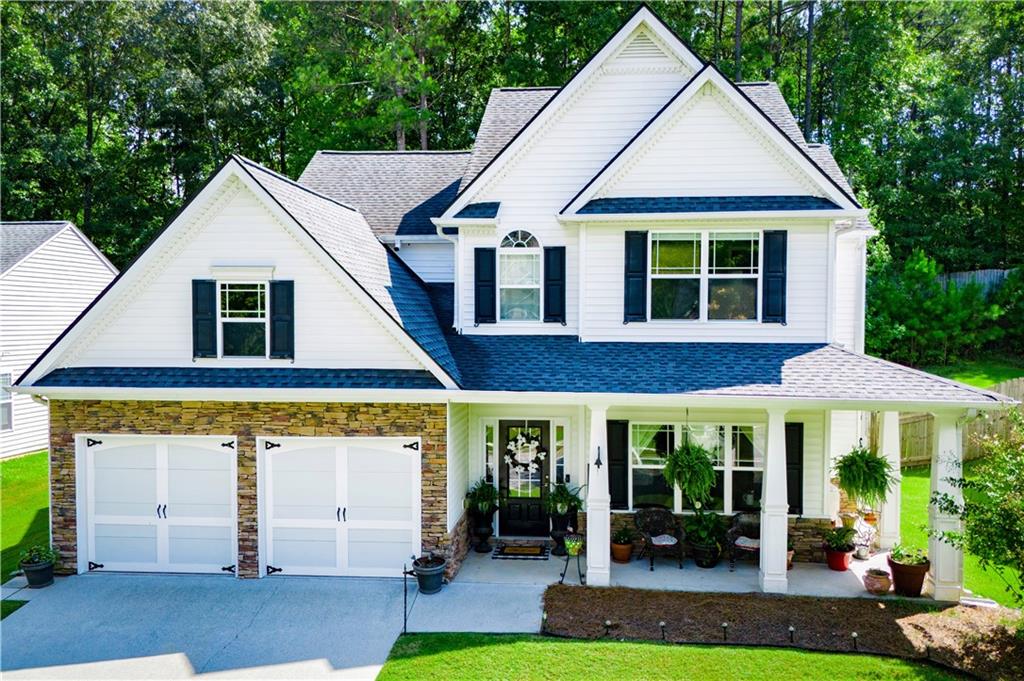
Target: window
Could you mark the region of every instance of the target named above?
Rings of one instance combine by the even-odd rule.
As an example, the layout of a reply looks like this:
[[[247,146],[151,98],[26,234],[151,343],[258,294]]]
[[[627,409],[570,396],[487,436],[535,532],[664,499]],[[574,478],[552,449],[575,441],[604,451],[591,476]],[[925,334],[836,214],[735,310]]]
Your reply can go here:
[[[650,320],[757,320],[760,285],[760,232],[703,232],[663,233],[655,232],[651,234],[650,255]]]
[[[495,425],[489,423],[484,425],[485,461],[485,473],[484,475],[486,482],[494,484],[496,479],[495,458]]]
[[[663,425],[632,424],[630,449],[632,505],[634,508],[655,505],[671,508],[675,507],[675,490],[664,477],[664,465],[668,454],[675,446],[675,435],[673,425]]]
[[[221,355],[225,357],[266,357],[268,330],[266,308],[266,283],[220,283],[220,294]]]
[[[554,425],[554,452],[553,456],[554,472],[554,483],[560,484],[569,482],[569,476],[566,471],[565,466],[565,425]]]
[[[541,317],[541,248],[536,238],[527,231],[515,230],[506,235],[501,242],[499,252],[499,319],[503,321],[539,321]]]
[[[13,429],[13,395],[9,389],[12,384],[12,373],[0,373],[0,431],[7,431]]]

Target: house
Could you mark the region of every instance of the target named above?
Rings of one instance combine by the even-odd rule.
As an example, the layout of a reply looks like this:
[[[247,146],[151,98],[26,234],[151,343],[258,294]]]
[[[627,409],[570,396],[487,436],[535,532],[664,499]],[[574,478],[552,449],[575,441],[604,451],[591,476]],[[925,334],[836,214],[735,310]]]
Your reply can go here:
[[[14,394],[7,389],[117,274],[117,270],[75,225],[66,221],[44,221],[40,222],[0,222],[0,458],[46,449],[49,443],[47,406],[26,394]]]
[[[505,502],[495,521],[499,537],[543,538],[550,530],[543,502],[555,481],[584,487],[588,583],[610,583],[609,533],[641,504],[682,505],[661,474],[666,452],[687,436],[717,451],[716,510],[761,512],[760,587],[785,593],[787,533],[801,538],[796,559],[808,559],[840,506],[830,479],[830,462],[862,438],[867,412],[882,412],[882,451],[898,465],[898,411],[931,411],[937,422],[933,488],[954,493],[946,480],[961,459],[959,430],[968,413],[1005,408],[1008,398],[864,355],[865,240],[875,232],[826,146],[807,144],[775,84],[735,83],[695,54],[647,8],[641,8],[563,87],[493,90],[471,152],[319,152],[296,182],[237,155],[227,160],[157,238],[22,376],[14,390],[48,400],[51,412],[52,534],[66,571],[230,572],[247,578],[284,574],[397,576],[412,553],[443,552],[455,574],[469,542],[463,499],[469,485],[482,478],[497,486]],[[931,576],[936,598],[959,597],[963,558],[953,547],[933,541]],[[882,544],[898,541],[899,498],[881,508]],[[956,520],[931,509],[933,528],[955,528]],[[543,457],[515,445],[523,435]]]

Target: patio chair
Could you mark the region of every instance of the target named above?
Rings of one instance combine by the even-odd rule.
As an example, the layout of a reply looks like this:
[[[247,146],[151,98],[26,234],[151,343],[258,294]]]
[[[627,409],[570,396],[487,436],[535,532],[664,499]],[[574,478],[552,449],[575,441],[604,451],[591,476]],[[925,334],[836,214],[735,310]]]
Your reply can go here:
[[[640,559],[646,554],[650,562],[650,570],[654,571],[654,558],[656,554],[678,558],[679,568],[683,569],[683,564],[685,532],[671,511],[663,507],[639,508],[635,514],[634,522],[638,531],[644,537],[644,545],[639,557]]]
[[[736,557],[753,556],[758,559],[760,546],[760,514],[754,513],[744,513],[740,512],[733,516],[730,527],[726,534],[726,548],[729,553],[730,563],[730,571],[735,571]]]

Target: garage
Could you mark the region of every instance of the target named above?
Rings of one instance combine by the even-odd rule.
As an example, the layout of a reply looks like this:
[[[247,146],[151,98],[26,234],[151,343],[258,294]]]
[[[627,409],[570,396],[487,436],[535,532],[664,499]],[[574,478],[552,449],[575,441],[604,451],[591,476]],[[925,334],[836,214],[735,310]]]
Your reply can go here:
[[[84,491],[80,486],[80,500],[84,495],[88,570],[156,572],[234,573],[237,541],[236,518],[236,443],[234,437],[162,436],[132,436],[96,434],[79,437],[79,447],[84,450],[85,470]]]
[[[296,575],[400,576],[402,569],[420,549],[420,438],[369,437],[319,438],[294,437],[257,439],[259,489],[261,574]]]

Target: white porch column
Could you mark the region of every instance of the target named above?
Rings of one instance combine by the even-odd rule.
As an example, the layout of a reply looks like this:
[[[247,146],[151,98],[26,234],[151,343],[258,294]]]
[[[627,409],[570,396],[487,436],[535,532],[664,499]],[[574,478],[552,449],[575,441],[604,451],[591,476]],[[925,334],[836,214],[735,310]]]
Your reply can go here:
[[[958,500],[962,498],[961,491],[950,485],[946,478],[958,478],[962,476],[962,435],[959,421],[960,413],[936,413],[934,423],[935,429],[931,468],[931,494],[939,492],[948,494]],[[931,564],[929,575],[933,596],[936,600],[957,601],[962,596],[963,576],[963,556],[961,551],[934,537],[930,537],[928,551]],[[959,518],[941,512],[933,505],[929,504],[930,529],[936,531],[955,531],[960,529]]]
[[[880,530],[879,541],[882,549],[889,549],[900,542],[900,486],[898,481],[888,495],[880,510]],[[879,438],[880,452],[891,465],[895,475],[900,476],[900,425],[899,412],[881,412],[880,417],[880,429]]]
[[[587,584],[594,586],[607,586],[610,582],[610,499],[608,469],[607,423],[607,407],[603,405],[591,405],[589,409],[590,429],[587,457],[589,471],[588,476],[586,522],[586,532]]]
[[[788,505],[786,466],[785,409],[768,410],[767,445],[765,455],[761,504],[761,516],[759,581],[762,591],[772,593],[786,593],[788,589],[787,567]]]

